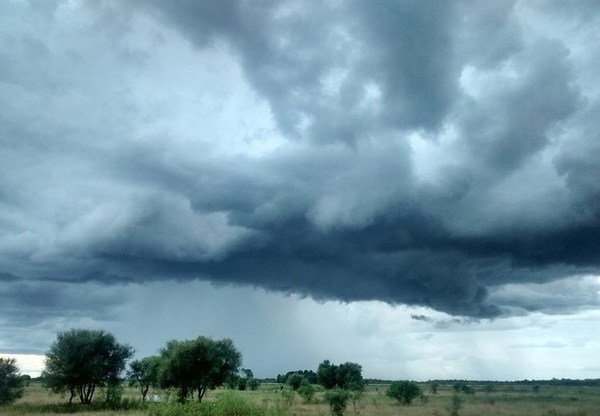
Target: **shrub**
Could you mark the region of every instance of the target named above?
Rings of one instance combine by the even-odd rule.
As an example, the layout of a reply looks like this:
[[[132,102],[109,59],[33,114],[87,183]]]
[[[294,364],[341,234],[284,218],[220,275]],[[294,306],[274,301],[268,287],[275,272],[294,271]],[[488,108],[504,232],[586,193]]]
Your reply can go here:
[[[292,407],[295,401],[295,395],[293,391],[285,389],[284,389],[280,391],[281,399],[281,400],[284,406],[285,407],[287,408]]]
[[[124,391],[124,387],[119,383],[111,383],[106,387],[105,392],[104,403],[106,407],[112,409],[116,410],[121,407],[122,397]]]
[[[461,397],[456,394],[455,394],[452,399],[451,406],[446,408],[447,412],[448,410],[449,416],[459,416],[459,411],[462,406],[463,400]]]
[[[297,392],[304,400],[307,403],[311,402],[314,397],[316,391],[315,387],[306,380],[302,382],[300,386],[297,390]]]
[[[419,397],[422,393],[417,383],[408,381],[396,381],[391,384],[387,390],[386,395],[397,400],[404,405],[410,405],[415,398]]]
[[[350,393],[346,390],[339,388],[328,390],[325,394],[325,401],[330,405],[331,414],[335,416],[339,416],[343,415],[350,397]]]
[[[252,391],[254,391],[258,389],[260,385],[260,381],[258,379],[254,378],[249,378],[247,382],[247,387]]]
[[[246,390],[247,382],[247,378],[244,377],[239,379],[238,380],[237,384],[238,390],[242,391]]]

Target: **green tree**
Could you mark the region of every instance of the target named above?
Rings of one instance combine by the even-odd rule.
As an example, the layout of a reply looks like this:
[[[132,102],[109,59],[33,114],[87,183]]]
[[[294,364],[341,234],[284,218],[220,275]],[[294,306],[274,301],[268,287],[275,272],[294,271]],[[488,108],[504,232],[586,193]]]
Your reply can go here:
[[[0,358],[0,406],[12,403],[23,395],[24,387],[24,378],[20,375],[14,358]]]
[[[364,384],[362,374],[362,368],[359,364],[350,362],[346,362],[337,366],[336,375],[336,383],[340,388],[358,391],[364,390]]]
[[[326,389],[333,389],[337,384],[337,366],[331,364],[329,360],[325,360],[319,364],[317,371],[317,375],[318,383],[322,385]]]
[[[139,386],[142,397],[142,401],[146,401],[146,396],[151,386],[156,387],[158,384],[158,378],[162,361],[160,356],[150,356],[139,360],[135,360],[130,363],[130,369],[128,373],[128,377],[130,381],[130,387],[136,384]]]
[[[159,377],[160,384],[164,387],[174,387],[178,389],[178,398],[182,403],[197,391],[198,402],[202,400],[207,390],[221,386],[232,373],[236,373],[241,363],[241,354],[235,347],[230,339],[224,339],[216,341],[209,338],[201,336],[193,340],[180,341],[174,340],[168,342],[165,348],[161,350],[161,356],[164,360]]]
[[[343,389],[348,389],[358,391],[362,391],[364,388],[364,383],[362,375],[362,368],[358,363],[347,362],[343,364],[337,365],[332,364],[328,359],[318,365],[317,374],[318,383],[322,385],[326,389],[331,389],[337,386]]]
[[[45,385],[56,393],[67,391],[71,394],[69,401],[71,403],[74,397],[78,396],[81,403],[90,404],[96,387],[118,383],[127,361],[133,353],[131,346],[119,344],[113,335],[102,330],[72,329],[58,334],[57,338],[46,355],[46,367],[42,374]]]
[[[421,396],[421,390],[417,384],[418,383],[407,381],[394,381],[389,387],[386,393],[388,397],[398,400],[401,404],[406,405],[410,405],[415,398]]]
[[[298,373],[293,373],[288,376],[286,380],[287,384],[289,384],[294,391],[296,391],[300,386],[303,381],[306,380],[304,376]]]
[[[253,378],[254,376],[254,375],[251,369],[241,368],[240,371],[247,379]]]

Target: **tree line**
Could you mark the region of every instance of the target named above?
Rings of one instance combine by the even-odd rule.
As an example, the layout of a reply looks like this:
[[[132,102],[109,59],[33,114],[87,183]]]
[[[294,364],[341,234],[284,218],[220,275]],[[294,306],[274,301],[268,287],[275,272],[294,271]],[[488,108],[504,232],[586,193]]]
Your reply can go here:
[[[117,391],[125,379],[139,388],[141,397],[144,402],[150,388],[175,388],[177,401],[184,402],[194,398],[201,402],[207,391],[225,385],[231,388],[255,390],[260,383],[249,369],[241,368],[242,356],[230,339],[215,340],[202,336],[188,340],[169,340],[158,354],[131,361],[134,351],[130,345],[118,343],[113,335],[103,330],[85,329],[72,329],[59,333],[46,354],[46,364],[41,376],[43,384],[54,393],[69,393],[69,403],[76,399],[83,404],[90,404],[98,387],[106,387],[108,392]],[[362,376],[362,368],[358,363],[348,362],[337,365],[325,359],[316,370],[297,370],[277,377],[277,381],[288,385],[308,402],[315,394],[315,384],[320,384],[325,390],[325,398],[335,415],[343,412],[349,399],[357,400],[364,390],[365,382]],[[22,396],[26,377],[19,375],[15,359],[0,359],[0,405],[9,403]],[[401,403],[409,404],[413,397],[406,399],[406,395],[421,394],[416,383],[405,382],[402,386],[391,385],[388,396],[397,398]]]

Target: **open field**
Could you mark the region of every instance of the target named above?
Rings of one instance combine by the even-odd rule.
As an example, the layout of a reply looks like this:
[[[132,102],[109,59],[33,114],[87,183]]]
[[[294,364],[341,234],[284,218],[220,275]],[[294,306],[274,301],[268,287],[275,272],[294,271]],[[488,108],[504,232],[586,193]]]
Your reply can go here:
[[[520,415],[537,416],[600,416],[600,387],[572,386],[541,386],[537,392],[531,385],[512,384],[494,384],[493,391],[485,392],[485,385],[470,384],[475,390],[475,394],[458,394],[462,401],[462,405],[457,414],[463,416],[516,416]],[[159,415],[165,413],[169,406],[164,403],[159,404],[149,403],[144,409],[138,405],[139,395],[136,389],[130,388],[125,389],[123,396],[130,404],[129,409],[109,410],[101,409],[101,403],[105,393],[101,390],[97,391],[91,406],[67,405],[68,397],[52,394],[36,382],[26,388],[25,396],[15,403],[0,409],[0,414],[8,416],[68,415],[105,416],[125,415],[130,416]],[[440,385],[437,394],[432,394],[427,383],[422,383],[421,387],[426,397],[421,399],[417,398],[411,406],[401,406],[385,395],[386,385],[368,385],[362,397],[355,402],[349,401],[345,414],[367,416],[382,415],[433,416],[450,415],[449,407],[455,394],[451,385]],[[265,409],[271,409],[268,414],[304,416],[325,416],[330,414],[328,406],[324,401],[322,391],[318,392],[311,403],[304,403],[300,396],[277,384],[264,383],[258,391],[230,392],[221,389],[209,392],[204,400],[211,401],[223,394],[234,394]],[[167,397],[169,393],[162,391],[151,391],[149,395],[156,394]],[[231,415],[242,416],[239,412]]]

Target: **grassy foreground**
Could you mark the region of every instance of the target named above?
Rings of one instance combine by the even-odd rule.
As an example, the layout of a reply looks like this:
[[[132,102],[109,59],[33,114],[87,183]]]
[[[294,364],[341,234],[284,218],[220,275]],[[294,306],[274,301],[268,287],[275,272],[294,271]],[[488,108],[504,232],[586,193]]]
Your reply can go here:
[[[456,414],[452,412],[452,402],[455,395],[451,385],[440,385],[437,394],[431,394],[428,384],[422,383],[421,387],[426,397],[418,398],[409,406],[401,406],[385,395],[386,385],[369,385],[360,399],[348,402],[345,415],[378,416],[398,415],[415,416],[436,416],[449,415],[472,416],[515,416],[519,415],[538,416],[591,416],[600,415],[600,387],[568,386],[543,386],[536,392],[531,386],[514,384],[495,384],[493,391],[485,392],[485,387],[473,384],[475,394],[459,394],[461,405]],[[104,391],[97,391],[92,404],[85,406],[77,404],[67,405],[68,398],[52,394],[37,383],[32,383],[26,390],[23,398],[13,404],[0,409],[0,415],[15,416],[68,415],[103,416],[183,416],[187,415],[214,416],[326,416],[330,414],[329,408],[324,399],[321,390],[310,403],[305,403],[301,397],[290,390],[277,384],[263,384],[258,391],[239,391],[218,390],[209,392],[200,407],[197,403],[183,406],[168,402],[141,404],[137,390],[128,388],[124,390],[123,400],[117,407],[103,404]],[[151,391],[149,395],[157,394],[164,398],[170,396],[168,391]]]

